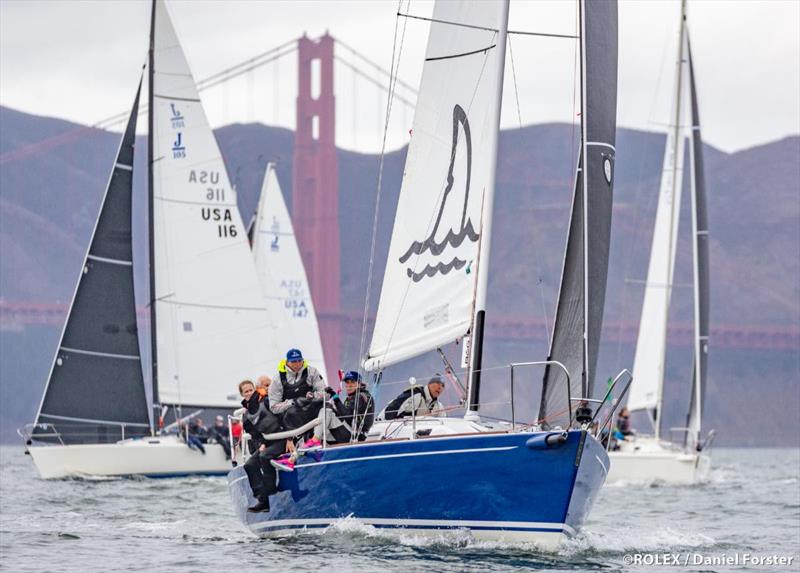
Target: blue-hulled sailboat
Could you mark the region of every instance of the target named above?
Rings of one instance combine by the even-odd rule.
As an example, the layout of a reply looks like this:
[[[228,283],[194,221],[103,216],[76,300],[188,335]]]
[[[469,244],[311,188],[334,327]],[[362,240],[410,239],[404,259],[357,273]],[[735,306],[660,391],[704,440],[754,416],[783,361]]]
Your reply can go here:
[[[279,474],[279,492],[271,497],[269,513],[251,513],[246,510],[255,503],[243,467],[229,472],[229,487],[236,513],[249,529],[260,536],[276,536],[302,529],[324,528],[347,516],[376,527],[421,532],[466,529],[477,539],[532,542],[551,550],[583,525],[608,472],[608,455],[592,433],[593,414],[584,399],[590,397],[599,344],[607,275],[615,149],[617,54],[617,2],[580,0],[582,139],[555,326],[543,387],[538,425],[525,427],[485,421],[478,415],[492,217],[509,2],[457,1],[437,2],[433,15],[412,133],[373,336],[363,367],[379,374],[382,369],[460,339],[471,340],[466,410],[464,417],[416,417],[376,422],[365,442],[330,445],[299,458],[293,472]]]

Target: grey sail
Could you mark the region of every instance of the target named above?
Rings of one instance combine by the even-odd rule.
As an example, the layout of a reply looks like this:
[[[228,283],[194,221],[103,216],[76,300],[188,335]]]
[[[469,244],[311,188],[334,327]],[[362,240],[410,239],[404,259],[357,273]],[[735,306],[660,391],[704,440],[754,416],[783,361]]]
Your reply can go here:
[[[696,315],[695,354],[692,389],[687,425],[690,430],[687,434],[687,440],[699,439],[702,409],[704,401],[708,351],[710,290],[707,204],[699,113],[692,57],[690,44],[688,44],[688,54],[692,131],[690,146],[691,162],[691,173],[693,189],[693,248],[695,256],[695,311]]]
[[[572,398],[590,397],[600,344],[607,276],[612,212],[616,119],[617,79],[617,3],[612,0],[581,0],[580,5],[581,28],[582,116],[582,132],[581,151],[556,314],[549,359],[562,363],[570,372],[570,394]],[[566,376],[560,368],[549,367],[545,370],[539,416],[545,426],[569,425]]]
[[[134,293],[131,232],[132,169],[134,153],[134,142],[139,103],[138,92],[117,154],[87,253],[37,417],[37,426],[32,437],[41,440],[69,443],[94,443],[120,440],[125,425],[125,436],[142,434],[150,427],[138,341]]]

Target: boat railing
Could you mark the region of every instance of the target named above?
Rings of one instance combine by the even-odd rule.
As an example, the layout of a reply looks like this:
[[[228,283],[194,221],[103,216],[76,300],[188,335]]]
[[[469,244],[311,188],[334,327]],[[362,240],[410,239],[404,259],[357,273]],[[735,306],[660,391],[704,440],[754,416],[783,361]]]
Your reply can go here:
[[[547,360],[543,361],[509,363],[510,375],[510,394],[511,416],[511,431],[515,433],[516,429],[515,389],[515,370],[521,367],[538,366],[547,366],[552,365],[562,369],[566,377],[567,399],[567,404],[569,420],[568,427],[571,427],[573,419],[571,388],[571,378],[568,370],[561,362],[553,360]]]
[[[669,441],[672,445],[678,443],[675,438],[675,433],[679,438],[683,433],[685,447],[682,449],[687,449],[689,440],[690,433],[694,431],[692,428],[686,427],[669,427]],[[709,450],[713,444],[716,433],[715,430],[710,430],[707,434],[705,440],[700,440],[699,434],[695,439],[695,443],[697,451],[704,451]]]
[[[17,430],[18,435],[25,441],[26,445],[30,445],[34,442],[55,443],[55,439],[61,445],[87,443],[114,443],[125,440],[130,437],[140,437],[146,433],[149,434],[149,427],[143,424],[108,421],[96,422],[91,421],[65,420],[66,421],[30,423]]]
[[[594,426],[594,436],[602,441],[605,434],[606,444],[606,449],[610,448],[611,442],[611,428],[614,414],[621,404],[631,385],[633,380],[633,374],[627,369],[623,369],[616,376],[608,387],[605,395],[589,423],[590,427]],[[601,423],[596,423],[597,417],[606,404],[611,405]],[[614,396],[614,390],[623,378],[628,378],[618,396]]]

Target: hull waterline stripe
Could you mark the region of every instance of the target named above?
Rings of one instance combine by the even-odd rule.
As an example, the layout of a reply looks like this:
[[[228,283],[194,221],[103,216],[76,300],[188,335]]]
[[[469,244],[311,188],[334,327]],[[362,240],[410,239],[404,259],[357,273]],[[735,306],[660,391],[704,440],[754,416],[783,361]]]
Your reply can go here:
[[[140,356],[136,355],[128,355],[108,353],[84,350],[61,346],[60,349],[68,352],[85,355],[119,359],[134,360],[140,360]]]
[[[392,454],[351,458],[338,460],[323,461],[304,464],[295,466],[295,470],[330,464],[354,462],[359,461],[368,461],[382,459],[424,456],[471,453],[498,451],[504,451],[516,449],[519,446],[504,446],[506,447],[477,448],[450,450],[423,452],[414,452],[398,454]]]
[[[132,266],[132,261],[128,261],[124,260],[101,257],[94,255],[90,254],[86,257],[91,260],[113,264],[125,266]]]
[[[432,529],[459,528],[507,530],[562,532],[574,533],[574,529],[566,524],[547,522],[501,521],[466,520],[445,520],[374,518],[362,518],[356,517],[356,521],[379,527],[399,527]],[[309,518],[307,519],[291,519],[270,521],[249,525],[252,531],[263,531],[271,529],[282,528],[327,527],[344,518]]]

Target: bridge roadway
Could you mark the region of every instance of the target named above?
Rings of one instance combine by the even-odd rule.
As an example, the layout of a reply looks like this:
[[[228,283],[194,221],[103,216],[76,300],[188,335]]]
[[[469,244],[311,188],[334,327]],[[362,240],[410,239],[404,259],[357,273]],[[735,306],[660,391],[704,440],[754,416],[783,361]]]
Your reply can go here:
[[[711,344],[713,348],[746,349],[763,349],[797,351],[800,347],[800,326],[786,326],[741,324],[736,325],[715,325],[711,331]],[[11,331],[22,331],[28,326],[42,325],[59,326],[63,325],[68,305],[53,303],[0,301],[0,330]],[[543,320],[539,318],[521,318],[514,316],[492,315],[487,323],[487,335],[493,339],[510,340],[546,340],[546,332]],[[635,343],[638,330],[638,322],[616,322],[608,321],[604,324],[603,337],[606,342],[622,341],[628,343]],[[343,333],[356,333],[361,331],[362,319],[361,313],[344,311],[339,313],[321,313],[318,317],[321,321],[338,320]],[[692,323],[677,323],[669,328],[669,344],[680,346],[692,344]],[[149,321],[149,313],[142,306],[137,311],[141,322]]]

